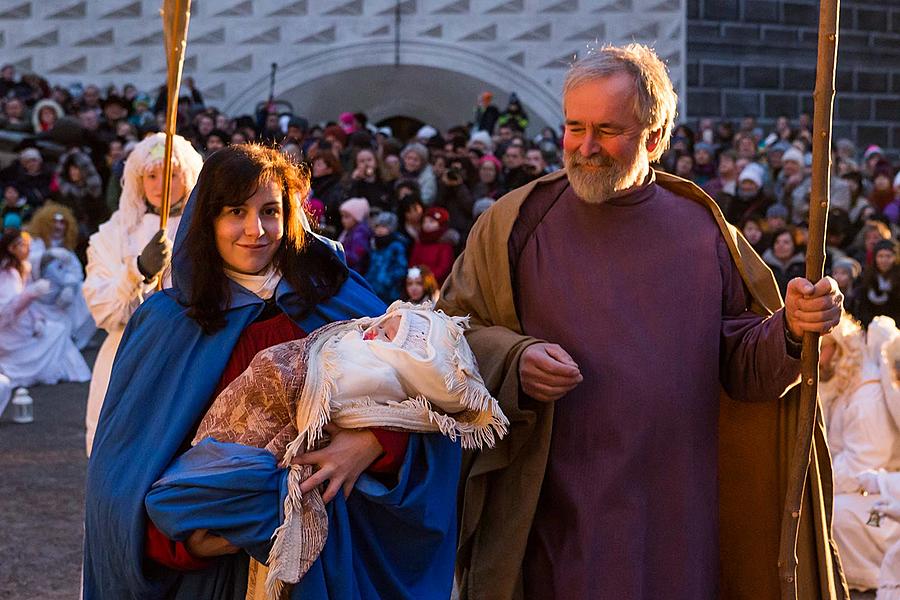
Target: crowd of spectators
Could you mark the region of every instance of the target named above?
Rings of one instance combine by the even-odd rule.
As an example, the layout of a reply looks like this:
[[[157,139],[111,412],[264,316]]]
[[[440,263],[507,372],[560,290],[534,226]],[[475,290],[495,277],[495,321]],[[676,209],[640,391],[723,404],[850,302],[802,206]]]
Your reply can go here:
[[[429,124],[420,128],[411,139],[397,139],[389,127],[370,123],[365,113],[340,112],[332,122],[312,123],[300,115],[281,112],[265,102],[253,115],[229,115],[206,103],[192,78],[186,78],[178,104],[177,129],[204,157],[229,144],[259,142],[276,145],[311,173],[312,188],[308,203],[311,228],[343,243],[349,266],[363,274],[383,300],[435,298],[475,220],[504,193],[561,167],[561,134],[553,128],[529,129],[529,117],[514,93],[501,111],[488,91],[477,98],[470,121],[440,131]],[[29,230],[32,215],[50,201],[59,224],[76,229],[76,233],[60,232],[55,243],[64,245],[84,261],[88,237],[117,209],[125,160],[137,142],[163,126],[166,90],[141,91],[134,86],[52,86],[36,75],[19,76],[9,64],[0,71],[0,139],[12,160],[0,165],[3,198],[0,213],[4,231]],[[749,116],[738,124],[710,119],[677,126],[670,147],[657,167],[690,180],[705,189],[770,266],[783,292],[790,278],[803,274],[810,187],[811,139],[809,115],[779,117],[768,132]],[[900,176],[880,147],[843,139],[834,142],[826,270],[841,283],[850,312],[866,325],[877,314],[900,317],[900,270],[896,240],[900,209]]]

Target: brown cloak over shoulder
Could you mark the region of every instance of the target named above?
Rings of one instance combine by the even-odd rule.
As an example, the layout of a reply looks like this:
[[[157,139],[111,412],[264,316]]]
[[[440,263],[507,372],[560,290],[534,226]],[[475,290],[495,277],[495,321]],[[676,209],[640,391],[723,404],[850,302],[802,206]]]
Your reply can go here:
[[[509,435],[492,449],[468,454],[464,462],[460,491],[460,533],[457,563],[457,582],[460,598],[476,600],[520,598],[522,594],[522,563],[549,453],[553,408],[520,398],[517,363],[526,346],[541,341],[523,334],[514,305],[507,242],[521,205],[536,185],[566,176],[561,170],[509,193],[478,220],[444,287],[438,307],[453,315],[471,315],[471,328],[466,334],[488,388],[494,392],[511,424]],[[787,481],[805,474],[789,472],[789,461],[798,437],[799,388],[795,387],[778,401],[738,403],[721,392],[719,429],[721,598],[730,599],[849,599],[831,532],[832,480],[830,460],[821,419],[816,422],[797,540],[779,540]],[[715,202],[693,183],[658,171],[655,182],[668,190],[707,207],[719,225],[737,267],[753,299],[752,310],[767,317],[783,305],[772,273],[733,226],[727,223]],[[796,582],[779,580],[778,563],[780,543],[794,547],[799,563]]]

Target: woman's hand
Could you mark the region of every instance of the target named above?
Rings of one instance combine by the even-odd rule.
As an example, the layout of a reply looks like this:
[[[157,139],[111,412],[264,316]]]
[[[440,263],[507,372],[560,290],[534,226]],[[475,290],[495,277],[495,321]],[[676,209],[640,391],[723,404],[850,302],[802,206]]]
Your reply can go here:
[[[240,549],[229,542],[225,538],[209,533],[207,529],[199,529],[194,531],[184,543],[185,547],[190,554],[196,558],[205,559],[237,553]]]
[[[332,437],[329,445],[323,449],[303,454],[294,458],[291,464],[312,465],[318,469],[314,474],[301,484],[301,493],[307,493],[326,481],[330,482],[323,495],[324,503],[330,502],[343,489],[345,498],[349,496],[359,476],[382,454],[383,450],[375,435],[366,429],[359,430],[343,429],[329,422],[323,429]]]

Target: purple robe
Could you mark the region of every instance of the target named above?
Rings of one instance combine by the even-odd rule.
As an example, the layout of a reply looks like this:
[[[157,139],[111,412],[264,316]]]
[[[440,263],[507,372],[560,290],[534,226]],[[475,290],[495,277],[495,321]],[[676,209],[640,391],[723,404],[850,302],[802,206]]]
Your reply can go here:
[[[719,578],[717,468],[717,427],[720,385],[736,400],[779,398],[799,377],[799,361],[787,356],[782,310],[767,320],[749,311],[748,294],[716,222],[708,209],[651,182],[595,206],[579,200],[564,179],[537,188],[524,204],[510,238],[516,306],[525,334],[563,346],[579,365],[585,381],[555,404],[552,442],[537,512],[530,535],[524,566],[526,598],[659,599],[716,599]]]

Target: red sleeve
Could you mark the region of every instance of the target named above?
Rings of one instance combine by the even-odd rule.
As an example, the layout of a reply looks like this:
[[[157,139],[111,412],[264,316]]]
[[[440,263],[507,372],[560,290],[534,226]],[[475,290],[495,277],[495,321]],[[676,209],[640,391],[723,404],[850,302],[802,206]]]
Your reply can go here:
[[[434,273],[439,285],[443,285],[443,283],[449,275],[452,269],[454,261],[454,252],[453,247],[449,244],[441,244],[441,251],[439,257],[434,266]]]
[[[145,553],[148,558],[164,566],[181,571],[191,571],[198,570],[208,567],[212,562],[195,558],[188,551],[183,543],[170,540],[156,528],[152,522],[148,521],[145,542]]]
[[[383,454],[368,468],[369,472],[377,474],[396,474],[402,464],[405,457],[409,434],[405,432],[392,431],[384,429],[372,428],[370,430],[378,440],[383,450]]]

